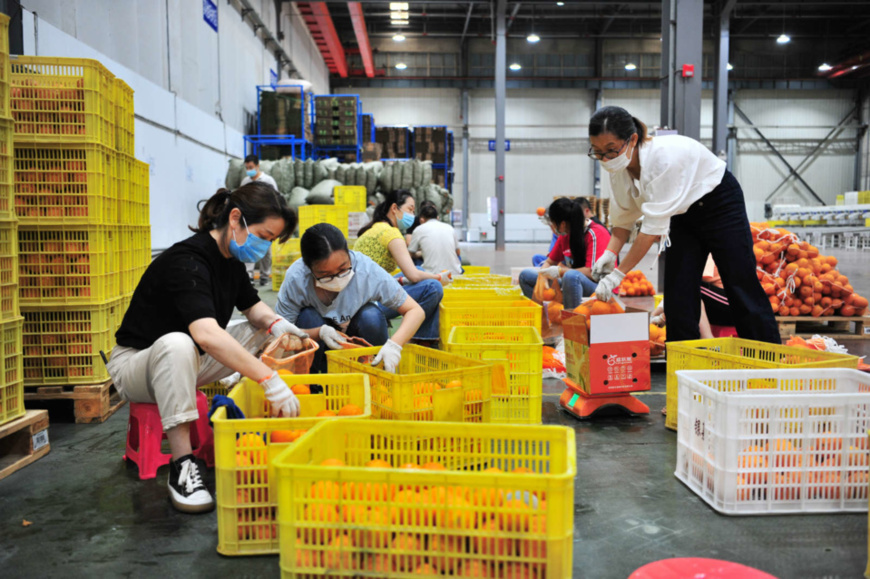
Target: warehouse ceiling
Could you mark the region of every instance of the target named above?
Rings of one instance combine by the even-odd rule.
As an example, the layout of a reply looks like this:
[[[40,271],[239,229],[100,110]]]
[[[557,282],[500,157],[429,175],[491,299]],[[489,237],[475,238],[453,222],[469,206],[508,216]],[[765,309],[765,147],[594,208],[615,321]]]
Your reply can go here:
[[[870,77],[870,66],[864,66],[870,58],[870,0],[788,0],[776,1],[736,0],[731,17],[731,39],[775,39],[784,33],[806,46],[810,41],[813,46],[831,53],[825,58],[845,66],[831,72],[840,76]],[[360,11],[369,39],[388,38],[400,33],[410,40],[494,38],[493,2],[488,0],[453,2],[438,0],[408,2],[407,25],[396,25],[391,22],[391,2],[364,0],[357,3],[336,1],[297,3],[300,7],[319,5],[327,9],[338,38],[344,48],[352,52],[358,50]],[[535,0],[520,2],[507,2],[509,37],[524,38],[533,33],[544,39],[619,39],[661,36],[661,3],[639,0],[568,0],[564,2]],[[718,34],[718,16],[725,3],[705,1],[704,6],[704,38],[715,38]],[[822,49],[829,42],[833,47]],[[861,65],[853,69],[855,62]]]

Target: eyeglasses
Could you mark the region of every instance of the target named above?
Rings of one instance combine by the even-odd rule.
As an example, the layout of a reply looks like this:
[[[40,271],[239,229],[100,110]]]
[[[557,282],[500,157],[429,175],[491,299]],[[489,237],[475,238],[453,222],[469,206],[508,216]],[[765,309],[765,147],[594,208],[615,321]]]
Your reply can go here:
[[[616,151],[610,150],[604,153],[595,153],[591,146],[588,152],[587,156],[592,159],[601,161],[603,159],[612,160],[619,156],[625,148],[629,141],[627,139],[620,148],[620,149]]]
[[[335,275],[319,278],[315,277],[316,280],[322,283],[328,283],[333,281],[337,279],[341,279],[345,278],[350,275],[353,270],[353,264],[351,258],[351,266],[347,269]]]

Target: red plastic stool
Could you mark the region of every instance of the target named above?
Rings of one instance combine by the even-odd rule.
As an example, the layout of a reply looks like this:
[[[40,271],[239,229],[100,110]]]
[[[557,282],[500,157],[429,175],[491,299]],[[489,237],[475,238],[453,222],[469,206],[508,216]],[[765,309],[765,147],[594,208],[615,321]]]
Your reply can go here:
[[[161,451],[162,440],[166,438],[163,428],[157,405],[149,403],[130,403],[126,449],[124,460],[129,460],[138,465],[140,480],[155,478],[158,468],[168,464],[171,459],[171,454],[166,454]],[[203,392],[197,392],[196,400],[199,417],[192,425],[190,433],[194,456],[205,461],[208,467],[214,467],[214,449],[213,432],[208,419],[208,398]]]
[[[720,326],[711,324],[711,331],[714,337],[719,338],[734,337],[738,337],[737,331],[735,327],[729,326]]]
[[[638,569],[631,574],[628,579],[694,579],[698,578],[711,579],[777,579],[775,576],[740,564],[719,560],[703,558],[672,558],[648,564]]]

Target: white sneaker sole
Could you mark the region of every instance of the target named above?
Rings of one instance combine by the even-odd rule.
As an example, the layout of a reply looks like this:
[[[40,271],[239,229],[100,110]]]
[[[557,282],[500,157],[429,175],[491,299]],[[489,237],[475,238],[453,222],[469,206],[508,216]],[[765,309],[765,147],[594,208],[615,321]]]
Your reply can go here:
[[[184,513],[193,514],[209,512],[215,508],[215,501],[209,494],[209,501],[196,503],[186,502],[191,499],[185,499],[177,494],[171,486],[169,488],[170,494],[169,498],[174,508],[179,511]]]

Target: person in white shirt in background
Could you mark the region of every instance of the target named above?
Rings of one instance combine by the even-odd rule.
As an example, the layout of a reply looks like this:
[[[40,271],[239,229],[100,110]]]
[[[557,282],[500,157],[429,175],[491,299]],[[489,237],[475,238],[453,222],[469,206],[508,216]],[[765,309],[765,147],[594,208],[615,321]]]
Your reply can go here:
[[[430,202],[424,202],[420,207],[418,214],[419,224],[412,234],[408,249],[412,256],[419,254],[423,257],[422,270],[436,275],[446,271],[454,275],[460,275],[462,271],[459,255],[460,250],[453,227],[438,220],[438,213],[434,204]]]
[[[768,300],[757,277],[752,238],[741,187],[722,161],[696,140],[677,135],[648,138],[645,125],[621,107],[609,106],[595,111],[589,123],[590,145],[589,153],[610,175],[612,237],[604,254],[592,268],[593,278],[599,282],[595,296],[608,298],[620,284],[626,273],[635,268],[657,240],[667,249],[665,271],[665,315],[668,321],[668,341],[699,339],[701,281],[708,254],[712,254],[719,271],[738,334],[742,338],[780,344],[780,334]],[[616,269],[617,256],[642,216],[642,226],[628,253]]]
[[[259,159],[257,155],[248,155],[245,159],[246,176],[239,186],[243,186],[253,181],[259,181],[271,185],[277,192],[278,188],[276,182],[271,176],[260,171],[259,164]],[[260,285],[265,287],[271,280],[272,258],[270,250],[262,259],[255,264],[251,263],[246,263],[246,268],[250,279],[253,281],[255,265],[260,271]]]

